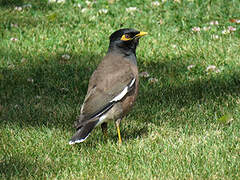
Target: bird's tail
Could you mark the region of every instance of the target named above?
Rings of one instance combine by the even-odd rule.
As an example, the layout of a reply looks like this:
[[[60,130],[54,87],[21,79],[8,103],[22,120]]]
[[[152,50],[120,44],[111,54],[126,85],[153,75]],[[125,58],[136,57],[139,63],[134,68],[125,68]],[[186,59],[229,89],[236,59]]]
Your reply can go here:
[[[91,121],[83,125],[78,128],[76,133],[73,135],[69,142],[70,145],[77,143],[80,143],[87,139],[87,138],[91,132],[97,124],[99,120],[97,119],[92,121]]]

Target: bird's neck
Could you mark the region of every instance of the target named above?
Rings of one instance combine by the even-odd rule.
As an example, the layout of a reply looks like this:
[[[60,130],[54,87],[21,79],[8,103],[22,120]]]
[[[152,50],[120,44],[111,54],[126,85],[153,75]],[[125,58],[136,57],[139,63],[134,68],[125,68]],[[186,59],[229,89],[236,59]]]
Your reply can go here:
[[[128,61],[136,65],[137,65],[136,53],[136,49],[135,48],[133,49],[128,48],[128,49],[121,48],[114,46],[112,46],[110,45],[107,53],[116,53],[124,57],[124,59],[130,60]]]

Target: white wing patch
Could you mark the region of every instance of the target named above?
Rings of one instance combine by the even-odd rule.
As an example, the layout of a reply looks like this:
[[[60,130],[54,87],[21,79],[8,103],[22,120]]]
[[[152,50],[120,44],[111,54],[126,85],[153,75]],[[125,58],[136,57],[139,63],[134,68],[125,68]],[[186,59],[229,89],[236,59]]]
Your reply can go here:
[[[106,120],[107,115],[105,114],[101,116],[100,117],[98,123],[97,122],[96,126],[102,125],[101,124],[107,121]]]
[[[128,86],[125,87],[122,92],[110,101],[110,103],[116,102],[121,100],[128,92],[130,88],[134,85],[136,79],[134,77],[133,79]],[[103,123],[106,122],[107,122],[108,119],[107,114],[102,114],[104,115],[101,115],[98,122],[96,126],[98,126]]]
[[[127,87],[132,87],[135,82],[136,79],[134,78],[131,82],[129,86]]]
[[[136,79],[134,77],[133,79],[129,85],[125,87],[123,91],[113,99],[109,102],[114,102],[119,101],[128,93],[128,89],[131,88],[131,85],[132,87]]]
[[[121,100],[125,95],[126,95],[128,91],[128,87],[125,87],[123,91],[113,99],[109,102],[113,102]]]

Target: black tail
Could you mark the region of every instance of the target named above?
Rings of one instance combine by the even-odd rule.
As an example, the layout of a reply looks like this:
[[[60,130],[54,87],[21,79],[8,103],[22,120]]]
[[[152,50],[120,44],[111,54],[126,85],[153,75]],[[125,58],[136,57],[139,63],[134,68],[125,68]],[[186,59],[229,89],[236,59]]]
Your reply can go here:
[[[70,145],[77,143],[83,142],[86,138],[87,140],[87,138],[98,122],[98,120],[94,120],[96,121],[91,121],[85,124],[78,129],[77,130],[77,131],[72,137],[69,142]]]

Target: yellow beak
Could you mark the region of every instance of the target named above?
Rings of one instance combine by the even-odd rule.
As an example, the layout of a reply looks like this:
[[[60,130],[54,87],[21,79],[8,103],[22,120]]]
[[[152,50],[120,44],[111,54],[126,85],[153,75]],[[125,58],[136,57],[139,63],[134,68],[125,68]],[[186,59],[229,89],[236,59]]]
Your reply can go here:
[[[134,36],[136,37],[140,37],[144,36],[148,34],[147,32],[141,32],[138,34]]]

